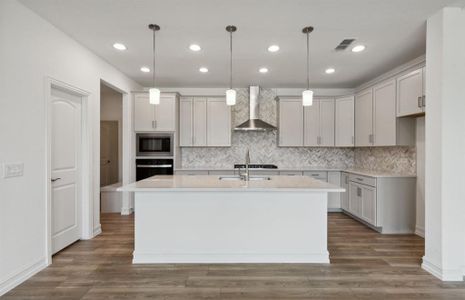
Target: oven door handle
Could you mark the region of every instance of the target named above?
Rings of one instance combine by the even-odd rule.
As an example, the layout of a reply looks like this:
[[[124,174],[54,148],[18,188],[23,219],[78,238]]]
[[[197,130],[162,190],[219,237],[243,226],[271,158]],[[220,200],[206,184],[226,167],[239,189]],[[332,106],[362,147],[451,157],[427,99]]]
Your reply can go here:
[[[137,165],[137,168],[171,168],[172,166],[172,164],[166,164],[162,165]]]

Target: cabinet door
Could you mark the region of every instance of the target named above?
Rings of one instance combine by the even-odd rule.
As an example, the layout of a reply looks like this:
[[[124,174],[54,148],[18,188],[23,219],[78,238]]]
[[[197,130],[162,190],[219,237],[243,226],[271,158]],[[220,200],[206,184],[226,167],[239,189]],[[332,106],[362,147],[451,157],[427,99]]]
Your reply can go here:
[[[339,98],[335,100],[335,146],[340,147],[353,147],[355,142],[354,129],[354,96]]]
[[[319,101],[320,110],[319,125],[320,135],[319,142],[319,146],[327,147],[331,147],[335,145],[335,136],[334,138],[335,132],[335,104],[334,99],[323,99]]]
[[[193,98],[181,98],[180,103],[180,146],[182,147],[189,146],[193,146]]]
[[[356,95],[355,100],[355,146],[372,146],[373,111],[372,89],[370,88]]]
[[[342,193],[341,194],[341,206],[343,210],[348,211],[349,211],[349,177],[347,173],[342,173],[341,176],[341,185],[346,191]]]
[[[349,212],[358,217],[360,217],[361,199],[361,188],[356,184],[352,182],[349,182]]]
[[[299,99],[294,99],[290,100],[284,99],[279,100],[279,146],[303,146],[303,110],[302,101]]]
[[[405,116],[417,114],[423,112],[422,100],[423,92],[423,69],[418,69],[397,78],[397,116]]]
[[[155,115],[155,131],[175,131],[176,109],[176,96],[165,96],[161,95],[160,104],[154,105]]]
[[[376,226],[376,212],[377,208],[376,197],[376,188],[365,186],[360,186],[361,192],[361,215],[360,217],[367,222],[375,226]]]
[[[149,103],[149,95],[144,93],[145,94],[135,94],[134,99],[134,129],[136,132],[145,131],[155,131],[154,114],[154,106]]]
[[[230,106],[226,105],[226,102],[224,98],[207,98],[207,146],[231,146],[231,111]]]
[[[193,103],[193,146],[206,146],[207,144],[207,102],[206,98],[194,98]]]
[[[374,131],[373,138],[375,146],[396,146],[396,123],[397,119],[396,114],[396,84],[395,80],[390,80],[374,87],[373,90],[373,109],[374,113],[373,128]]]
[[[422,70],[422,93],[423,97],[422,106],[422,112],[425,112],[426,106],[426,91],[425,93],[426,87],[426,67],[423,67]]]
[[[328,193],[328,209],[337,210],[341,208],[341,193]],[[335,184],[333,185],[341,186],[341,173],[339,172],[328,172],[328,183]]]
[[[307,106],[303,108],[304,112],[304,146],[319,146],[320,136],[319,123],[320,125],[320,100],[315,99],[312,106]]]

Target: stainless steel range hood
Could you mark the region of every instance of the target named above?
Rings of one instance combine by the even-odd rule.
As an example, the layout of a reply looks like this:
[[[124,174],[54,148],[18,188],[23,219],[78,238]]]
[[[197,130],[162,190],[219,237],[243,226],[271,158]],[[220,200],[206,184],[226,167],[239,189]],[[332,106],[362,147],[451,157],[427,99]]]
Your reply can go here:
[[[263,131],[276,130],[277,128],[272,125],[265,122],[259,119],[259,102],[258,98],[260,90],[259,86],[249,86],[249,119],[235,128],[234,130],[239,131]]]

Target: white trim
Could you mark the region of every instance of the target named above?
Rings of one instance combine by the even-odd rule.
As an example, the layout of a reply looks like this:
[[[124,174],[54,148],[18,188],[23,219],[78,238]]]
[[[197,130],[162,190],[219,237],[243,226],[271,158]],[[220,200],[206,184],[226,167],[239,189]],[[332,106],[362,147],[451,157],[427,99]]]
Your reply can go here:
[[[46,258],[42,258],[36,262],[31,264],[15,274],[11,276],[8,276],[7,280],[1,282],[0,287],[0,297],[17,286],[25,281],[42,270],[48,266],[47,260]]]
[[[250,253],[224,253],[220,254],[216,253],[212,254],[204,253],[141,253],[133,252],[133,264],[178,263],[307,263],[330,264],[329,253],[313,254],[278,253],[274,254]]]
[[[93,236],[92,238],[97,236],[98,235],[102,233],[102,231],[101,224],[98,225],[98,226],[93,229]]]
[[[343,212],[343,209],[341,208],[328,208],[328,212]]]
[[[439,279],[443,281],[463,281],[464,277],[464,273],[462,269],[445,270],[429,261],[424,255],[423,260],[421,267],[423,269]]]
[[[422,227],[418,225],[417,225],[415,229],[415,234],[421,237],[425,238],[425,231],[424,227]]]
[[[92,162],[91,135],[89,131],[88,119],[88,101],[90,93],[73,86],[50,77],[45,77],[45,97],[44,97],[46,132],[45,144],[46,150],[45,164],[46,164],[45,188],[46,198],[46,210],[45,214],[46,220],[45,241],[46,265],[51,264],[52,260],[51,217],[52,219],[51,202],[51,185],[50,181],[51,173],[51,116],[50,112],[51,94],[52,88],[57,88],[81,97],[81,153],[81,203],[82,207],[81,212],[81,239],[89,239],[93,237],[93,204],[92,189],[93,179],[91,171]]]

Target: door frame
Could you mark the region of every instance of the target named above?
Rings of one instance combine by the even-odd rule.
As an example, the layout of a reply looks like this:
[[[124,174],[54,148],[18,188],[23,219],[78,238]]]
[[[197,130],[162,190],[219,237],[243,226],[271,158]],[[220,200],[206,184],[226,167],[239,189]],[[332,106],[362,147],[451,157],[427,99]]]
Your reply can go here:
[[[80,164],[81,204],[81,230],[80,239],[88,239],[93,237],[93,218],[92,187],[91,164],[92,160],[91,153],[91,134],[90,130],[88,109],[90,93],[86,91],[50,77],[46,77],[45,82],[45,117],[46,129],[45,138],[46,155],[45,159],[46,165],[45,183],[46,201],[46,209],[45,213],[46,219],[46,231],[45,244],[46,262],[49,266],[52,262],[52,230],[51,225],[52,219],[51,196],[51,139],[52,124],[51,123],[51,111],[52,89],[58,89],[77,96],[81,98],[81,158]]]

